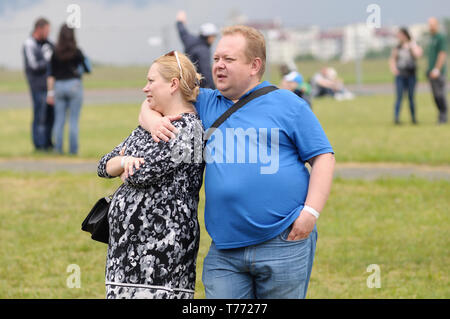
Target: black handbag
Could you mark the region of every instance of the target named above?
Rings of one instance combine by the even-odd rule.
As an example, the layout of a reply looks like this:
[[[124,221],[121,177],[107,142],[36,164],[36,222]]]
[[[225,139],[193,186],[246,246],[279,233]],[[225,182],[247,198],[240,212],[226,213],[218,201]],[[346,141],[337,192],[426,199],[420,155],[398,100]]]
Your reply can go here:
[[[109,230],[108,213],[110,205],[113,195],[111,195],[106,197],[100,198],[93,207],[85,219],[82,223],[81,230],[91,233],[91,238],[97,241],[108,244],[109,240]]]

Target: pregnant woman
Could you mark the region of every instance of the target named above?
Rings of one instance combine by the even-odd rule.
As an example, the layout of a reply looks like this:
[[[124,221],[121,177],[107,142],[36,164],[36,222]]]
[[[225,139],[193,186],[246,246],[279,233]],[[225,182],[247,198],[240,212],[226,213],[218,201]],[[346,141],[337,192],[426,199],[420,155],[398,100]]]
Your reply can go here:
[[[178,130],[177,136],[168,142],[156,143],[148,132],[139,126],[121,143],[111,152],[103,156],[98,165],[98,176],[109,178],[120,176],[124,182],[114,194],[108,215],[110,230],[106,267],[106,298],[193,298],[196,278],[196,260],[199,244],[199,227],[197,217],[197,211],[204,165],[202,160],[203,134],[202,125],[193,105],[199,92],[199,83],[200,77],[191,61],[184,55],[173,51],[154,61],[148,72],[147,84],[143,90],[147,97],[144,104],[166,116],[179,116],[181,119],[172,123]]]

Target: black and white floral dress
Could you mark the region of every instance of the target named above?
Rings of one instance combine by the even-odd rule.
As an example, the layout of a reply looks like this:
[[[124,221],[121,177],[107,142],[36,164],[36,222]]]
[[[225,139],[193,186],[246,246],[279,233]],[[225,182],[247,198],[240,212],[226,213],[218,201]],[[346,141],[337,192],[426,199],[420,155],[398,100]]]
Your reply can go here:
[[[106,171],[106,163],[112,158],[119,155],[120,150],[125,146],[125,155],[144,158],[145,163],[117,189],[113,197],[108,215],[110,230],[106,267],[106,298],[193,298],[196,278],[196,259],[199,246],[199,227],[197,217],[197,211],[204,166],[203,160],[203,127],[197,114],[184,113],[181,120],[172,122],[179,131],[176,138],[167,143],[162,141],[157,143],[152,140],[151,134],[139,126],[120,144],[111,152],[102,157],[98,165],[98,176],[111,178]]]

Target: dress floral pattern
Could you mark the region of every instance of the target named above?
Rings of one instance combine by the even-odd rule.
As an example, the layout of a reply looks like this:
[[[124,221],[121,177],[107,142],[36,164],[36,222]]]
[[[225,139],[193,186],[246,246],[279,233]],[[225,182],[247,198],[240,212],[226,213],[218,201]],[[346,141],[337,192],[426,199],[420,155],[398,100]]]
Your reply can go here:
[[[196,278],[196,259],[199,246],[199,226],[197,218],[197,211],[204,166],[203,159],[203,127],[197,114],[184,113],[181,120],[172,122],[179,131],[177,137],[169,142],[154,142],[149,132],[139,126],[120,144],[111,152],[103,156],[98,165],[98,173],[100,177],[112,178],[106,171],[106,162],[117,155],[125,146],[125,155],[144,158],[145,163],[118,188],[113,197],[108,215],[110,230],[106,267],[106,298],[193,298]]]

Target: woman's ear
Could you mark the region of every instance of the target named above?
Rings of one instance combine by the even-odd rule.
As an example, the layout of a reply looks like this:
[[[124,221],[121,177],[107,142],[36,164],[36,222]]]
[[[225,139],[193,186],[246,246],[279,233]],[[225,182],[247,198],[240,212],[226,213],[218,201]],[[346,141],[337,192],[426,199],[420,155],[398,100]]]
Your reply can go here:
[[[170,87],[171,93],[172,94],[178,89],[180,84],[180,80],[177,78],[172,78]]]

